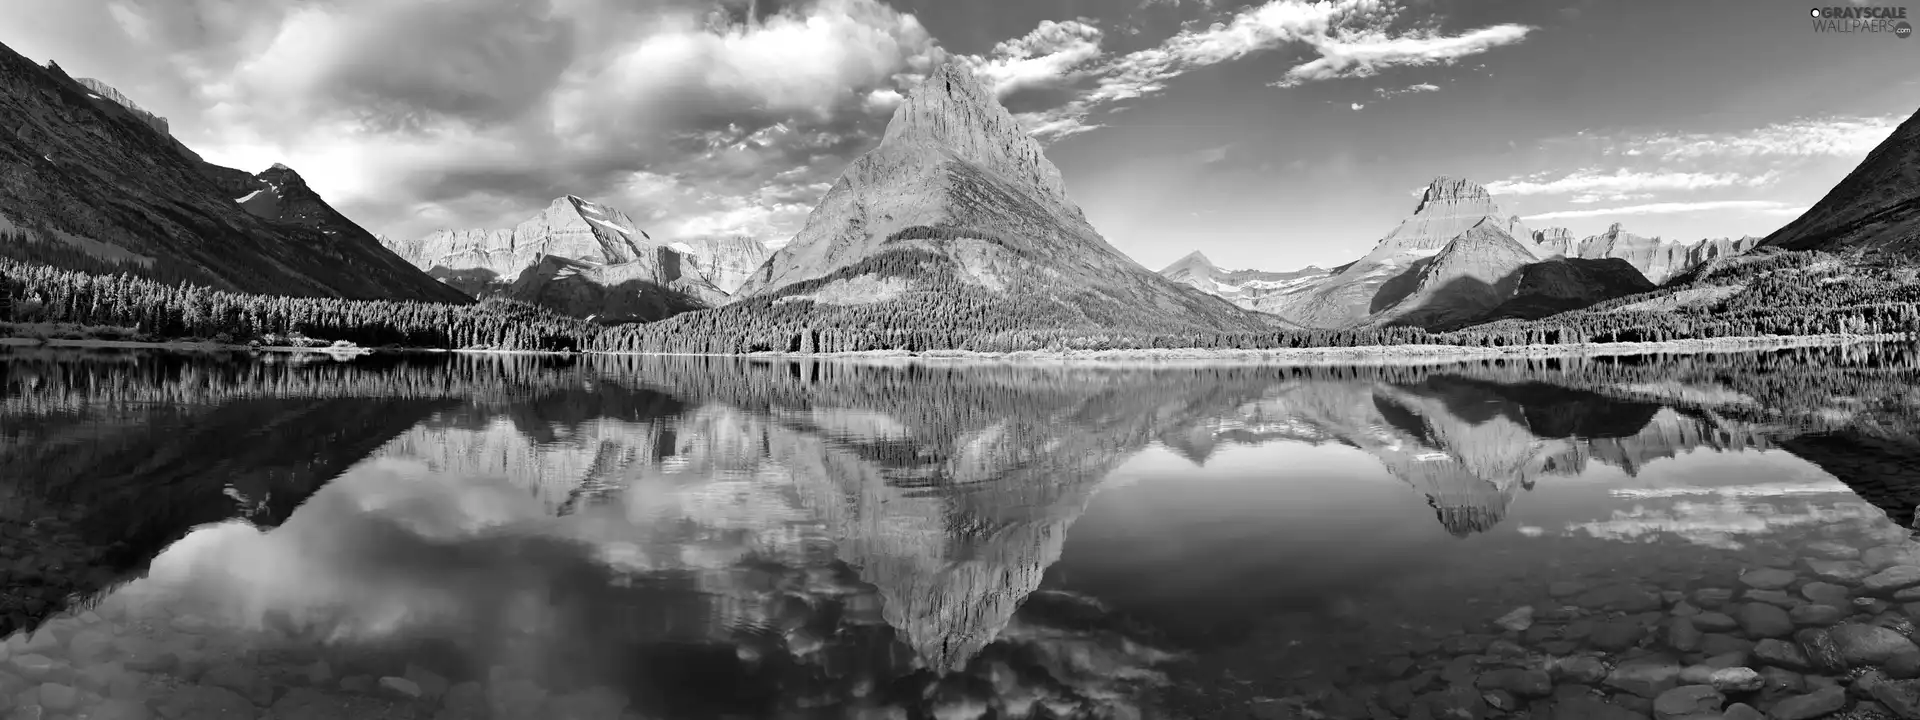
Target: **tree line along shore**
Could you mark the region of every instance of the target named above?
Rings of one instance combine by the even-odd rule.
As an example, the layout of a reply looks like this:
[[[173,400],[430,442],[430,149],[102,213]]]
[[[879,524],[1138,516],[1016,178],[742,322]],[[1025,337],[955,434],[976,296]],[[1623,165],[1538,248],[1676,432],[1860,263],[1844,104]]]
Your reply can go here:
[[[365,348],[702,354],[831,354],[887,351],[978,353],[1140,351],[1239,351],[1452,346],[1499,348],[1807,336],[1885,336],[1920,333],[1920,288],[1909,284],[1769,285],[1773,276],[1759,276],[1740,292],[1717,302],[1710,312],[1638,308],[1621,300],[1534,320],[1505,320],[1444,332],[1398,327],[1337,330],[1276,329],[1260,332],[1157,331],[1121,328],[1018,329],[1020,324],[1047,321],[1021,309],[963,297],[920,313],[889,307],[838,306],[828,315],[801,303],[758,298],[650,323],[600,325],[529,304],[497,299],[468,304],[257,295],[217,290],[184,282],[165,283],[128,272],[86,272],[0,257],[0,321],[12,336],[145,342],[194,341],[243,345],[352,345]],[[31,328],[67,326],[51,336]]]

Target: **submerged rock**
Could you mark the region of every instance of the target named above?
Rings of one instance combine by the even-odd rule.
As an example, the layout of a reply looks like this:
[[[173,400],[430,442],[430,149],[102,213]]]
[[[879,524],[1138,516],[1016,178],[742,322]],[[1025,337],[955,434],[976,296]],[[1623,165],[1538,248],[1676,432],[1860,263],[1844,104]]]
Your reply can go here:
[[[1808,694],[1787,698],[1780,701],[1771,708],[1770,716],[1776,720],[1811,720],[1831,714],[1844,708],[1847,700],[1846,691],[1836,686],[1824,688]]]
[[[1765,665],[1800,671],[1811,669],[1812,666],[1805,654],[1798,645],[1783,640],[1770,638],[1762,641],[1754,647],[1753,655],[1756,660]]]
[[[1764,568],[1750,571],[1740,576],[1740,582],[1752,588],[1760,590],[1778,590],[1789,586],[1795,581],[1796,576],[1792,571],[1774,568]]]
[[[1768,638],[1783,637],[1791,634],[1795,626],[1787,611],[1773,605],[1755,602],[1749,602],[1741,606],[1737,612],[1741,627],[1751,638]]]
[[[1534,619],[1534,608],[1530,606],[1522,606],[1507,613],[1494,621],[1495,625],[1514,632],[1523,632],[1532,626]]]
[[[1874,593],[1886,593],[1920,585],[1920,566],[1910,565],[1895,565],[1863,579],[1860,584],[1863,590]]]
[[[1724,694],[1714,688],[1706,685],[1688,685],[1673,688],[1661,693],[1653,702],[1654,715],[1657,720],[1705,720],[1718,717],[1725,700]]]
[[[1878,665],[1900,654],[1920,652],[1920,648],[1906,637],[1889,628],[1853,623],[1848,623],[1835,626],[1826,632],[1839,659],[1850,665]],[[1813,650],[1809,648],[1809,659],[1815,659]],[[1808,643],[1803,639],[1803,646]]]
[[[1717,690],[1724,692],[1748,692],[1760,690],[1764,685],[1764,680],[1758,672],[1748,667],[1733,667],[1716,670],[1710,675],[1707,683]]]

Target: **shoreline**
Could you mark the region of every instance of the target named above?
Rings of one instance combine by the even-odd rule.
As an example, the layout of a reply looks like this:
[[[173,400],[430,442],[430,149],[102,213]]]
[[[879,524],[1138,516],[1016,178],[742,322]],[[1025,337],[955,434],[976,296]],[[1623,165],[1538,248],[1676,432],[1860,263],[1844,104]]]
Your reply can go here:
[[[577,353],[551,351],[474,349],[254,346],[208,342],[75,339],[0,338],[0,347],[155,350],[178,352],[262,352],[327,355],[340,359],[390,353],[716,357],[781,360],[878,361],[944,363],[1066,364],[1070,363],[1184,365],[1236,364],[1349,365],[1446,363],[1501,358],[1613,357],[1653,354],[1688,354],[1876,344],[1910,339],[1906,334],[1830,335],[1772,336],[1559,345],[1555,344],[1490,347],[1439,344],[1263,349],[1224,349],[1028,350],[1009,352],[883,350],[808,354],[773,352],[737,354],[592,351]]]
[[[911,351],[889,350],[806,354],[769,352],[745,354],[595,352],[586,354],[621,356],[737,357],[751,359],[933,362],[952,363],[1066,364],[1071,363],[1104,364],[1207,365],[1224,364],[1351,365],[1447,363],[1502,358],[1610,357],[1655,354],[1693,354],[1888,343],[1909,339],[1906,334],[1830,335],[1769,336],[1637,342],[1532,345],[1492,347],[1426,344],[1245,350],[1208,348],[986,352],[964,351]]]
[[[124,341],[120,340],[32,338],[0,337],[0,347],[93,349],[160,350],[174,352],[197,352],[201,353],[234,352],[242,353],[261,352],[296,354],[319,354],[337,357],[357,357],[375,354],[376,349],[357,347],[340,348],[330,347],[254,346],[208,342],[178,341]]]

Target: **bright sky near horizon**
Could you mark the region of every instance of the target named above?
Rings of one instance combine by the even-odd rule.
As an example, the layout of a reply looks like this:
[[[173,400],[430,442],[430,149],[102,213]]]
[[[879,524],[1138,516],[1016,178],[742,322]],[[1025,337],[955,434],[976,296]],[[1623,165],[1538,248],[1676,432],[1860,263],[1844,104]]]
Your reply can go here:
[[[508,227],[569,192],[622,208],[663,239],[739,233],[786,241],[849,161],[875,144],[892,107],[930,63],[952,55],[976,67],[1043,140],[1089,218],[1113,244],[1152,269],[1199,249],[1223,266],[1280,270],[1354,260],[1412,209],[1416,190],[1443,173],[1488,184],[1505,211],[1588,236],[1617,221],[1631,232],[1685,239],[1768,233],[1816,201],[1920,104],[1920,39],[1873,32],[1816,32],[1808,5],[1765,0],[334,0],[12,0],[0,5],[0,42],[36,60],[104,81],[171,121],[175,135],[211,161],[254,171],[284,161],[338,208],[374,232],[407,238],[442,228]]]

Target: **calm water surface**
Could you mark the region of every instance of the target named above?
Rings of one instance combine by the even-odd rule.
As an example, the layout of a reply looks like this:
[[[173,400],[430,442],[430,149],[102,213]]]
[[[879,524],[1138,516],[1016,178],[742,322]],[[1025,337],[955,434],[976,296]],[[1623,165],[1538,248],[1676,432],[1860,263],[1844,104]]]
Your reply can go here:
[[[0,359],[0,718],[1255,718],[1394,720],[1712,718],[1739,702],[1783,720],[1920,718],[1920,649],[1911,640],[1920,597],[1920,549],[1910,531],[1920,493],[1920,368],[1911,347],[1396,368],[1010,368],[668,358],[435,358],[338,360],[13,351]]]

